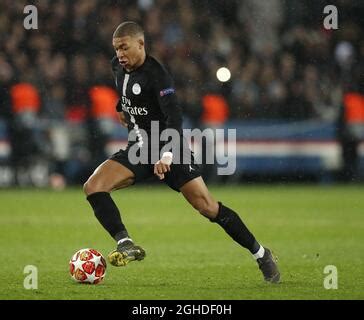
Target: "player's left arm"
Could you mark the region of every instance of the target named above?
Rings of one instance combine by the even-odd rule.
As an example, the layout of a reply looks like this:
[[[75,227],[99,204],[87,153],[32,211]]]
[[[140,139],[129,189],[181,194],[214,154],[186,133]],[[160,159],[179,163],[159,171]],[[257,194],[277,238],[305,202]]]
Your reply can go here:
[[[182,138],[182,111],[178,103],[178,102],[173,81],[171,77],[167,71],[161,67],[161,68],[156,71],[154,75],[154,93],[157,97],[159,104],[161,110],[166,119],[166,128],[176,130]],[[165,172],[170,171],[170,162],[163,158],[154,164],[154,172],[159,178],[163,180]]]

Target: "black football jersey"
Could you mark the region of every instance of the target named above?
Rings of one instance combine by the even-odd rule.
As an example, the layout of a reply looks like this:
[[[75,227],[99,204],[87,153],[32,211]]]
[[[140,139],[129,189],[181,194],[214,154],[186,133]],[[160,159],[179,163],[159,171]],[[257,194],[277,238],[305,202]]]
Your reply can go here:
[[[177,101],[174,85],[171,77],[165,68],[153,57],[147,55],[144,63],[136,69],[130,72],[126,71],[120,64],[116,56],[112,59],[112,69],[114,74],[116,87],[120,98],[116,107],[117,111],[124,113],[128,124],[128,131],[134,130],[142,129],[146,131],[148,135],[150,134],[152,121],[158,121],[160,133],[167,128],[174,128],[181,134],[182,128],[182,113]]]

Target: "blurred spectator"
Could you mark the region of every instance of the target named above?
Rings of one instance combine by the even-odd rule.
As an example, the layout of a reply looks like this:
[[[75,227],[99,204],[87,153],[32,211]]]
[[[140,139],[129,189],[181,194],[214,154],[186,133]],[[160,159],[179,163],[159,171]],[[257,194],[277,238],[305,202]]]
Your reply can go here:
[[[90,145],[92,152],[92,162],[99,163],[104,160],[107,156],[105,148],[117,126],[120,126],[115,108],[119,99],[115,90],[106,86],[93,86],[89,91],[90,100],[91,106],[90,110],[91,120],[91,128],[92,134],[90,138]]]
[[[216,129],[222,128],[229,116],[229,107],[225,97],[215,91],[208,92],[203,96],[202,101],[203,110],[201,120],[203,129],[209,130],[213,129],[213,141],[211,136],[206,137],[202,144],[202,160],[203,168],[202,173],[206,182],[216,182],[218,176],[216,173],[216,146],[224,142],[220,141],[217,141]]]
[[[33,184],[38,184],[32,177],[32,170],[40,159],[45,156],[45,148],[44,150],[45,141],[39,119],[39,113],[41,105],[40,96],[36,87],[29,83],[19,83],[12,86],[10,90],[12,113],[12,132],[11,136],[12,154],[12,163],[15,169],[16,178],[18,183],[22,185]]]
[[[221,127],[227,121],[229,114],[229,107],[226,100],[222,95],[215,93],[207,93],[203,96],[202,101],[203,110],[202,117],[202,125],[208,128]]]

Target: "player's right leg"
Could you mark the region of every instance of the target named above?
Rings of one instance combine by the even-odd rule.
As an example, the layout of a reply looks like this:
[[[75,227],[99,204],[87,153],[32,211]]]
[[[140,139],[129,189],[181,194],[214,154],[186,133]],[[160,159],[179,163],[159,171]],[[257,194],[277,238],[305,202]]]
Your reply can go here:
[[[84,191],[97,219],[100,223],[117,242],[117,249],[111,252],[108,257],[110,263],[115,266],[124,266],[131,261],[138,260],[142,260],[145,256],[145,251],[140,247],[135,245],[130,238],[121,218],[119,210],[110,195],[111,191],[128,187],[134,183],[135,176],[133,172],[121,163],[109,159],[104,162],[97,168],[84,185]]]

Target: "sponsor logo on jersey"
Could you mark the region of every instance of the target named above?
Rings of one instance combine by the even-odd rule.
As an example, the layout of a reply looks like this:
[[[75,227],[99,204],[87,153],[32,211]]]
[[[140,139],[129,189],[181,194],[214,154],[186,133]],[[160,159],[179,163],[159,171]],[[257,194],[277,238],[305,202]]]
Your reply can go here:
[[[161,97],[171,94],[175,93],[175,89],[173,88],[167,88],[165,89],[164,89],[160,91],[160,95]]]
[[[123,111],[128,113],[131,115],[140,115],[145,116],[143,115],[148,115],[148,111],[147,107],[143,107],[131,106],[131,100],[123,96],[122,95],[121,103],[122,109]]]
[[[131,115],[148,115],[148,111],[146,107],[130,107],[123,105],[122,106],[122,110],[125,112],[129,113]]]

